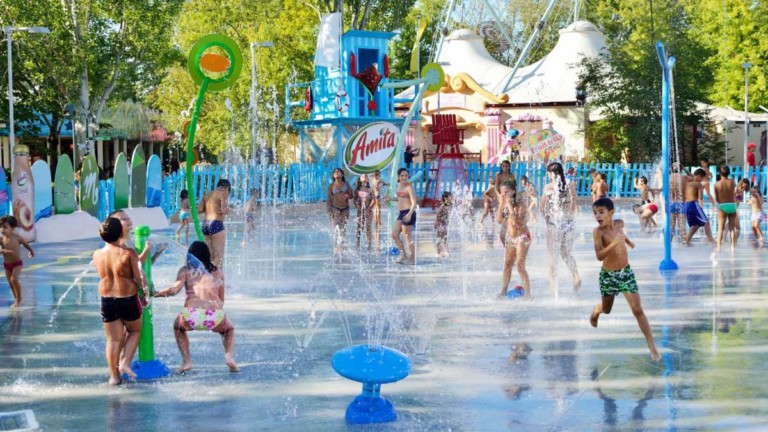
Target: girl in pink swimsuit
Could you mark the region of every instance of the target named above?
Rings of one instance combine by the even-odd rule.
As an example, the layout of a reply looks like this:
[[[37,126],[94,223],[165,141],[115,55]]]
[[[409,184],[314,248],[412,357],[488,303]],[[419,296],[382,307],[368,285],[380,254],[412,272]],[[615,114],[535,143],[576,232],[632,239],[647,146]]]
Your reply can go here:
[[[174,322],[174,332],[182,358],[182,366],[178,372],[182,373],[192,369],[188,337],[186,333],[193,330],[208,330],[221,334],[225,352],[225,362],[231,372],[239,372],[238,368],[234,361],[235,330],[223,310],[225,285],[223,273],[212,263],[209,248],[204,242],[196,241],[189,246],[186,265],[179,269],[176,282],[169,288],[155,293],[154,297],[166,297],[176,295],[185,287],[186,297],[184,307]]]

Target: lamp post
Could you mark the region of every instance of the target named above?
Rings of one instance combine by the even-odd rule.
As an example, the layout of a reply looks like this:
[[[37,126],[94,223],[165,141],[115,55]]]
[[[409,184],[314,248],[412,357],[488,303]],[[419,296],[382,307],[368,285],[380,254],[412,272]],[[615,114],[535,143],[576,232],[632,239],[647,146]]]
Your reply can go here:
[[[250,98],[250,106],[252,113],[252,153],[254,161],[257,153],[257,122],[258,116],[256,96],[257,71],[256,66],[256,48],[270,48],[274,46],[273,42],[267,41],[265,42],[253,42],[250,44],[251,54],[251,76],[252,80]]]
[[[3,28],[6,35],[7,47],[8,83],[9,119],[9,136],[11,160],[11,170],[13,170],[13,153],[15,142],[14,111],[13,82],[12,57],[12,36],[14,32],[27,32],[33,34],[49,34],[50,30],[46,27],[19,27],[7,26]]]
[[[76,162],[76,150],[77,146],[75,136],[75,113],[76,109],[74,104],[69,103],[65,106],[65,110],[68,114],[71,123],[72,141],[72,159],[73,167]]]
[[[748,80],[749,68],[753,65],[749,62],[745,62],[741,64],[744,69],[745,75],[745,83],[744,106],[744,129],[743,150],[744,176],[747,176],[748,167],[747,158],[747,149],[749,138],[749,130],[748,107]]]

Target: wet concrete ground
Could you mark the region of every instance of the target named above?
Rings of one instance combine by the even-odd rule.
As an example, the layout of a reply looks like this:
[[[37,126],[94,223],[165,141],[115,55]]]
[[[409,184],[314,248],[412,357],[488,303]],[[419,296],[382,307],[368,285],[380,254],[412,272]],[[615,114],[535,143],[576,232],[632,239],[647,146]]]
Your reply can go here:
[[[418,265],[404,266],[388,263],[383,252],[332,256],[330,234],[321,207],[305,205],[265,213],[243,248],[242,222],[230,221],[226,268],[228,288],[225,308],[236,328],[236,358],[243,372],[231,375],[225,366],[219,335],[198,332],[191,335],[194,371],[152,382],[129,383],[109,389],[95,277],[92,270],[64,296],[72,281],[89,266],[90,252],[101,245],[97,240],[37,246],[38,257],[26,261],[22,279],[26,307],[10,312],[10,293],[5,282],[0,292],[0,412],[32,409],[43,430],[70,431],[267,430],[296,431],[361,430],[384,431],[425,431],[764,430],[768,422],[768,275],[765,270],[766,252],[743,238],[736,252],[722,252],[713,264],[711,248],[699,237],[689,249],[676,245],[672,255],[682,269],[670,278],[662,277],[657,269],[663,251],[660,234],[644,235],[630,211],[619,212],[628,222],[628,236],[638,244],[629,257],[638,278],[642,300],[663,358],[659,363],[651,361],[645,342],[625,301],[617,298],[614,311],[593,330],[587,319],[599,296],[591,230],[595,223],[588,208],[582,208],[574,251],[585,286],[574,294],[561,261],[557,287],[550,287],[546,275],[545,231],[539,220],[528,262],[534,300],[497,300],[503,252],[488,222],[485,229],[451,227],[451,258],[439,259],[434,256],[433,214],[422,212],[418,229]],[[414,360],[413,373],[403,381],[382,386],[382,394],[398,407],[398,422],[364,427],[344,425],[344,411],[361,386],[337,375],[329,365],[332,353],[349,345],[380,342],[404,352]],[[181,364],[171,325],[183,302],[182,296],[154,301],[157,357],[175,369]],[[184,247],[174,244],[152,269],[158,290],[170,285],[184,258]],[[354,244],[353,225],[347,238]]]

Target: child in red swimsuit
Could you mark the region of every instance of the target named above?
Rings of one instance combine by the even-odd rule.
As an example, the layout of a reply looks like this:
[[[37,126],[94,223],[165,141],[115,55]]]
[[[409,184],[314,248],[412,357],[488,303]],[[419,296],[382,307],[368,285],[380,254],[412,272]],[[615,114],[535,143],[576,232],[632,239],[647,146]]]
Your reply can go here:
[[[20,246],[22,245],[29,251],[28,255],[31,259],[34,255],[34,251],[28,243],[14,232],[17,225],[17,221],[15,217],[7,215],[0,218],[0,229],[2,232],[2,237],[0,237],[0,246],[3,254],[5,273],[15,300],[10,308],[16,308],[20,306],[22,302],[22,296],[19,278],[23,265],[20,255]]]

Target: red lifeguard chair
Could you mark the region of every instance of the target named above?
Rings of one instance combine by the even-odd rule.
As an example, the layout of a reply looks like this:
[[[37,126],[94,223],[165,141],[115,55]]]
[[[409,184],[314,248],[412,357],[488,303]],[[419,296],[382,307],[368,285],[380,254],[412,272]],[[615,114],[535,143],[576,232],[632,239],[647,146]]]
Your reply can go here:
[[[422,206],[434,208],[440,203],[443,191],[451,191],[457,183],[462,187],[467,184],[467,175],[465,161],[466,155],[461,151],[460,146],[463,142],[463,130],[458,129],[455,114],[433,114],[432,142],[436,147],[435,153],[426,155],[428,160],[433,159],[426,185]]]

